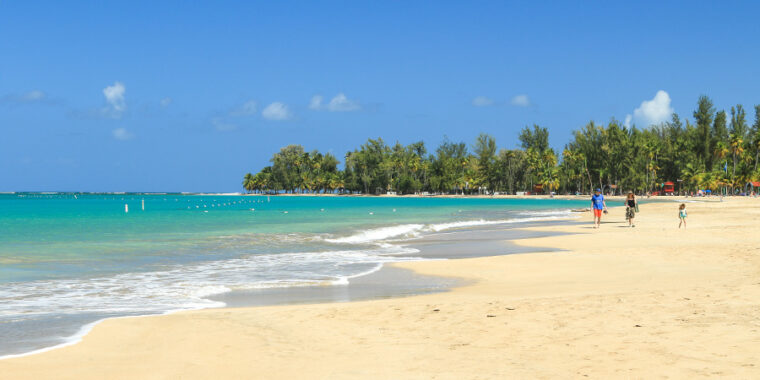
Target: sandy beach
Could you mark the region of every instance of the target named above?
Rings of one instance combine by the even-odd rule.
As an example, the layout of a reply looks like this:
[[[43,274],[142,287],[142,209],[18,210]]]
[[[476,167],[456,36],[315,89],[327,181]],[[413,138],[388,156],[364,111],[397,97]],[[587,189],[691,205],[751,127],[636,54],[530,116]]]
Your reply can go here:
[[[688,229],[678,229],[677,202],[643,203],[634,228],[627,228],[622,207],[611,208],[599,231],[591,228],[591,213],[582,214],[584,224],[535,227],[569,234],[516,241],[519,245],[562,249],[557,251],[466,259],[393,264],[422,274],[466,279],[466,285],[444,293],[358,302],[215,309],[210,309],[159,316],[114,319],[101,322],[78,344],[38,354],[0,361],[0,379],[206,379],[210,378],[281,379],[297,378],[332,379],[380,378],[391,379],[604,378],[760,378],[760,199],[712,199],[687,202]]]

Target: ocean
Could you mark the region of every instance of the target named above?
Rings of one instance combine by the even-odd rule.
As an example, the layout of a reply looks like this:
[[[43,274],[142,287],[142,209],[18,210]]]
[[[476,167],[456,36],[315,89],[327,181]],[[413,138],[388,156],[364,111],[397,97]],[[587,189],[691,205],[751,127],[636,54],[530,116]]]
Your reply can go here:
[[[0,193],[0,357],[22,354],[76,341],[94,322],[111,317],[167,313],[172,311],[226,306],[210,297],[234,291],[314,285],[343,286],[353,279],[379,270],[383,263],[423,259],[414,256],[415,250],[403,242],[430,233],[477,226],[517,226],[527,222],[563,219],[571,215],[570,209],[589,206],[586,200],[532,199],[268,196],[148,194]]]

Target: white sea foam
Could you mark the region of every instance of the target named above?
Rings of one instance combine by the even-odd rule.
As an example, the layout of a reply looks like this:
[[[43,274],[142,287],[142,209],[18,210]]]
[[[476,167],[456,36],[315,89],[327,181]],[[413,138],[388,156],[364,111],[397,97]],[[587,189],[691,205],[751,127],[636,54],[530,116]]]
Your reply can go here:
[[[383,246],[373,249],[251,255],[239,258],[173,266],[166,270],[128,273],[92,278],[64,279],[9,283],[0,288],[0,318],[63,313],[159,313],[167,310],[218,307],[225,304],[204,298],[234,290],[279,287],[302,286],[340,281],[356,276],[356,271],[364,266],[373,271],[379,269],[379,265],[386,262],[413,260],[417,258],[396,255],[417,253],[416,249],[393,246]]]
[[[579,217],[568,210],[550,210],[546,211],[528,211],[517,213],[526,217],[494,220],[477,219],[433,224],[406,224],[365,230],[345,237],[339,237],[325,238],[324,240],[331,243],[342,244],[362,244],[373,243],[380,244],[386,240],[397,240],[417,237],[426,232],[438,232],[451,229],[491,225],[522,223],[556,220]]]
[[[397,237],[406,236],[406,237],[417,236],[421,230],[426,226],[422,224],[405,224],[379,228],[366,230],[350,236],[338,238],[325,239],[325,241],[333,243],[339,243],[358,244],[383,240],[393,237]]]
[[[0,289],[0,323],[65,314],[126,314],[130,316],[164,314],[178,311],[226,306],[223,302],[210,300],[205,297],[237,290],[318,285],[346,285],[353,278],[376,272],[387,262],[423,260],[419,258],[398,255],[402,254],[409,255],[420,251],[412,248],[386,245],[368,250],[350,250],[252,255],[239,258],[173,266],[166,270],[149,272],[129,273],[85,279],[64,279],[27,282],[7,283]],[[78,343],[99,321],[84,326],[77,332],[60,343],[26,353],[0,356],[5,359],[35,354]],[[358,272],[362,267],[369,268]]]

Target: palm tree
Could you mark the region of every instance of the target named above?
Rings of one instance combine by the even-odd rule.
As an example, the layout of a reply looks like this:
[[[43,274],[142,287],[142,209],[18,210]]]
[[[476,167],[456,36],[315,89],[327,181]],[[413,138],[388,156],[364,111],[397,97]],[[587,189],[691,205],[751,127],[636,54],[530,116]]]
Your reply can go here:
[[[730,148],[733,158],[733,164],[731,180],[731,191],[733,196],[734,194],[735,187],[736,181],[736,171],[737,157],[741,155],[744,151],[743,140],[741,136],[734,134],[730,134]]]
[[[251,192],[255,187],[254,177],[249,171],[244,177],[244,179],[242,183],[243,186],[247,192]]]

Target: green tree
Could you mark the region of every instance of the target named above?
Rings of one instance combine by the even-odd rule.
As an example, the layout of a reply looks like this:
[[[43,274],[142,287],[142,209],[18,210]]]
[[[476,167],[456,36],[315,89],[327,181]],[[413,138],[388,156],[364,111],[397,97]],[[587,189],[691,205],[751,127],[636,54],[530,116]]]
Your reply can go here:
[[[496,151],[497,150],[496,143],[493,137],[489,135],[481,133],[477,138],[475,143],[474,150],[477,160],[477,184],[485,187],[490,191],[495,190],[497,178],[495,177]]]
[[[705,163],[710,154],[710,139],[711,141],[710,131],[715,112],[712,101],[708,96],[703,95],[699,97],[697,108],[693,113],[696,123],[698,141],[696,145],[698,157]]]

